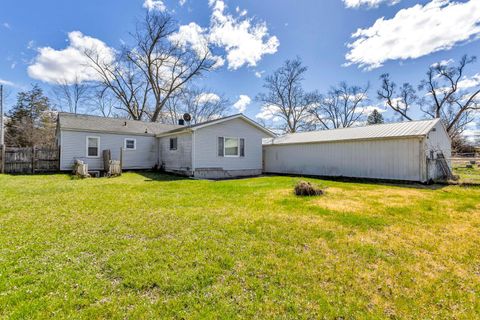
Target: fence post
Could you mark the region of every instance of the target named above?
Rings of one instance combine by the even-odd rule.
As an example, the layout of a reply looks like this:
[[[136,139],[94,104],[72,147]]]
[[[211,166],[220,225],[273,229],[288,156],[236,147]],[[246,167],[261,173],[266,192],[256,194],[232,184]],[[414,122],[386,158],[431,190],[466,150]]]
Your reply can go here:
[[[34,174],[35,172],[34,168],[35,160],[35,146],[32,146],[31,155],[31,173]]]
[[[1,144],[3,145],[0,145],[0,156],[1,160],[0,165],[0,173],[3,174],[5,173],[5,145]]]
[[[123,171],[123,149],[124,148],[120,147],[120,173],[124,172]]]
[[[57,169],[59,173],[61,170],[61,147],[59,144],[58,148],[58,152],[57,157],[58,157],[57,161],[58,159],[57,166],[58,164],[58,169]]]

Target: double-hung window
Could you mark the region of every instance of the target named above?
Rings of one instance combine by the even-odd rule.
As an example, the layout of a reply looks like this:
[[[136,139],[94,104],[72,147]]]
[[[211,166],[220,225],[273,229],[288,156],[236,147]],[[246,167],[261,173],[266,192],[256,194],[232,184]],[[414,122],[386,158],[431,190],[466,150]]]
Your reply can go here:
[[[87,144],[87,157],[99,157],[100,155],[100,137],[96,137],[88,136],[86,140]]]
[[[231,137],[218,137],[218,156],[225,157],[245,157],[245,141],[243,138]]]
[[[126,138],[124,144],[124,149],[127,150],[136,150],[136,139],[128,138]]]

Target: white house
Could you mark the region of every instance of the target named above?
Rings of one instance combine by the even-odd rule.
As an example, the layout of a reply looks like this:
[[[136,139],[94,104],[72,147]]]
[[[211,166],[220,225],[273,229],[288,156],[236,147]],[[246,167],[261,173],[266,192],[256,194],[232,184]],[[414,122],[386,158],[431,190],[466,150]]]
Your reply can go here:
[[[89,165],[89,171],[103,171],[102,151],[107,149],[111,151],[112,159],[120,159],[121,153],[123,169],[150,169],[156,166],[168,171],[200,178],[221,178],[258,175],[262,173],[262,139],[268,137],[274,137],[273,133],[241,114],[231,116],[191,126],[169,125],[163,124],[66,113],[59,113],[57,127],[57,141],[60,147],[60,170],[71,170],[76,159],[82,160]]]
[[[383,124],[359,127],[289,134],[264,141],[264,171],[270,173],[365,178],[414,181],[425,182],[439,178],[444,175],[442,163],[450,168],[451,146],[451,141],[444,127],[439,119],[430,120]],[[446,160],[442,161],[442,155]]]

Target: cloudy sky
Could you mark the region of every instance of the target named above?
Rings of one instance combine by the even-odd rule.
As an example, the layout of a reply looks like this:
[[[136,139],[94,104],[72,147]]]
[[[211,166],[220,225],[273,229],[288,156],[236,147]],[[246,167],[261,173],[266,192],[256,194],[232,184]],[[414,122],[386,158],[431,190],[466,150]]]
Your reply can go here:
[[[307,89],[325,92],[330,86],[342,81],[357,85],[371,84],[371,104],[380,106],[375,93],[379,85],[379,75],[388,72],[396,82],[410,81],[415,85],[421,80],[429,66],[436,62],[457,60],[464,54],[476,55],[480,53],[480,0],[451,1],[447,0],[414,1],[410,0],[165,0],[94,1],[50,0],[3,0],[0,15],[0,83],[7,85],[12,92],[27,87],[32,83],[38,83],[47,88],[49,83],[64,79],[83,81],[95,78],[95,74],[85,70],[81,54],[84,48],[94,45],[108,57],[114,49],[129,41],[129,32],[133,30],[136,19],[142,17],[146,10],[169,11],[178,21],[182,37],[194,45],[206,40],[215,48],[219,68],[201,80],[201,84],[225,94],[232,102],[232,112],[241,111],[254,118],[262,114],[260,105],[254,99],[262,89],[263,78],[281,65],[284,60],[299,56],[309,68],[305,83]],[[469,68],[464,80],[480,83],[480,61]]]

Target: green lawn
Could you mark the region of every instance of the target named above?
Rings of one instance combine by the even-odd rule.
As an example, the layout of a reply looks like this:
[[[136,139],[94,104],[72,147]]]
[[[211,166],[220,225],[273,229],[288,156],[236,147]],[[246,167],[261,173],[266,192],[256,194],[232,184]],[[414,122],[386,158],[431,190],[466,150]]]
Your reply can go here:
[[[308,179],[327,187],[326,195],[313,198],[298,198],[291,193],[297,177],[265,177],[217,182],[185,180],[162,175],[128,173],[118,178],[76,180],[66,175],[36,176],[0,176],[0,318],[155,318],[314,318],[373,319],[377,318],[428,319],[472,319],[480,317],[480,188],[403,186],[336,182]]]
[[[466,167],[466,163],[458,163],[453,165],[454,173],[454,174],[458,175],[460,179],[459,181],[465,183],[475,183],[480,185],[480,168],[479,164],[472,165],[472,168],[468,168]]]

